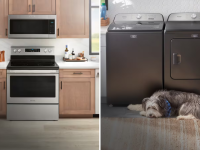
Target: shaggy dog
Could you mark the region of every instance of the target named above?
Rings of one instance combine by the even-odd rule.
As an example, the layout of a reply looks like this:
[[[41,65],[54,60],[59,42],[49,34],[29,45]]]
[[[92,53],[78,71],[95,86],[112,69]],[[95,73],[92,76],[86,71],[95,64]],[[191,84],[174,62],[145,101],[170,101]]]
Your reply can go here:
[[[177,91],[156,91],[152,96],[148,98],[144,98],[142,102],[142,109],[144,110],[139,113],[142,115],[150,118],[169,117],[174,116],[178,116],[177,118],[178,120],[187,119],[200,119],[200,96],[196,94]],[[138,110],[138,105],[130,105],[129,104],[128,109],[133,110]]]

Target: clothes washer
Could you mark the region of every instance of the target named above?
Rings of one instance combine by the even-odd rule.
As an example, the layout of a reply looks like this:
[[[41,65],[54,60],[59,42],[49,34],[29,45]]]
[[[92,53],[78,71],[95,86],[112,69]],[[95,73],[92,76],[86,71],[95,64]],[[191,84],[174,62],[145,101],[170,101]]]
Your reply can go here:
[[[163,44],[164,23],[162,14],[117,14],[110,25],[106,34],[106,59],[107,63],[106,67],[107,73],[107,104],[116,105],[141,104],[143,98],[151,96],[155,91],[163,88],[162,70]]]
[[[177,90],[189,92],[193,92],[199,94],[200,94],[200,13],[174,13],[169,16],[166,25],[164,40],[165,44],[164,45],[164,88],[168,90]]]

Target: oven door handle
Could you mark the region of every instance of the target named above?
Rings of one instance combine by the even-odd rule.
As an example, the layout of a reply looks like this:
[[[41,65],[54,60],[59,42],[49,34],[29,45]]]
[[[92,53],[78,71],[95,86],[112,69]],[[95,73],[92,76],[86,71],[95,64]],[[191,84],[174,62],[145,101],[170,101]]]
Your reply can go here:
[[[59,72],[59,70],[7,70],[7,73],[10,74],[58,74]]]

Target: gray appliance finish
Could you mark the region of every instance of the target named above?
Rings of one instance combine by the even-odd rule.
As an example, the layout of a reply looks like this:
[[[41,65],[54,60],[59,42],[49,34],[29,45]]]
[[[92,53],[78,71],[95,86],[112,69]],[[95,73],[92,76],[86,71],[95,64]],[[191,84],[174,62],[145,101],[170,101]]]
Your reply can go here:
[[[13,39],[55,39],[57,34],[56,29],[56,15],[8,15],[8,38]]]
[[[50,46],[43,47],[33,46],[12,46],[11,49],[11,59],[7,67],[7,120],[59,120],[59,68],[56,62],[55,63],[54,47]]]
[[[151,96],[155,91],[163,88],[163,74],[162,70],[163,44],[163,31],[164,25],[163,16],[160,14],[119,14],[115,16],[113,23],[111,23],[106,34],[106,44],[107,48],[106,52],[107,70],[107,104],[116,105],[141,104],[143,98]]]
[[[168,90],[178,90],[188,92],[192,92],[200,94],[200,68],[199,70],[200,61],[200,13],[174,13],[169,16],[166,23],[166,27],[164,37],[164,88]]]

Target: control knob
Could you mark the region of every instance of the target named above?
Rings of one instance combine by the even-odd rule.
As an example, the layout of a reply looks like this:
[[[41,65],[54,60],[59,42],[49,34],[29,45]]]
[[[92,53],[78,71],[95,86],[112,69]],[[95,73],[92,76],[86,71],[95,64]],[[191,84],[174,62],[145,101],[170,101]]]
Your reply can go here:
[[[45,54],[48,50],[46,49],[44,50]]]
[[[198,16],[196,14],[192,14],[191,17],[193,19],[194,19]]]
[[[48,52],[51,53],[52,51],[53,50],[49,49]]]
[[[14,51],[15,54],[17,51],[17,49],[12,50]]]
[[[136,18],[139,19],[141,19],[142,18],[141,14],[138,14]]]
[[[19,54],[21,51],[21,49],[18,49]]]

